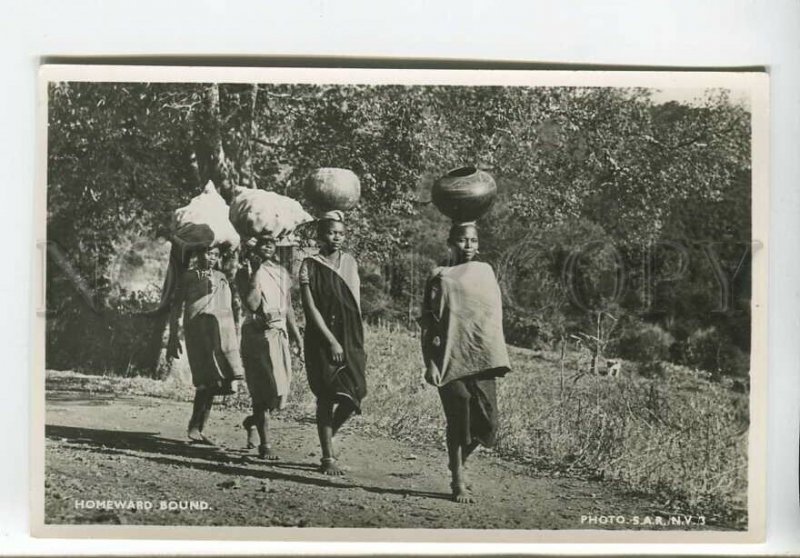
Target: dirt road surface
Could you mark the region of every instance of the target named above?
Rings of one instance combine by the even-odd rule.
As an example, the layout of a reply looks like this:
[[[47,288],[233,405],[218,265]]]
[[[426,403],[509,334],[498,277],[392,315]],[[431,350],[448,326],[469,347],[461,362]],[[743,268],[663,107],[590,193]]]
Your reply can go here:
[[[316,472],[320,457],[315,427],[311,420],[274,422],[274,447],[282,460],[275,462],[258,461],[254,450],[244,450],[243,412],[215,407],[206,431],[225,447],[213,448],[186,444],[185,426],[191,411],[190,403],[146,397],[130,397],[51,390],[47,392],[45,510],[48,524],[119,524],[350,527],[534,529],[633,528],[634,515],[641,522],[657,513],[645,500],[629,495],[613,484],[534,475],[522,465],[503,461],[485,452],[469,462],[469,479],[479,503],[471,505],[457,504],[449,500],[446,455],[442,448],[424,448],[359,433],[356,425],[345,426],[337,440],[340,457],[348,476],[332,479]],[[582,524],[582,516],[611,516],[624,516],[627,524]],[[140,509],[97,509],[97,501],[118,501],[114,507],[137,505]]]

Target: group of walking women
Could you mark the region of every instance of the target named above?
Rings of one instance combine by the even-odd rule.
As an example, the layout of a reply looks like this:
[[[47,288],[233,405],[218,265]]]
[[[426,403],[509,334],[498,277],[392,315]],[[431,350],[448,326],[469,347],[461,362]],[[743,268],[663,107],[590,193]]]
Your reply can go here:
[[[318,254],[305,258],[300,267],[299,280],[306,325],[302,338],[292,310],[290,273],[276,259],[276,240],[266,235],[245,248],[246,263],[234,275],[244,316],[237,336],[233,297],[218,247],[197,252],[193,266],[183,274],[174,294],[168,355],[176,359],[182,350],[178,335],[182,313],[186,350],[196,393],[187,435],[191,443],[216,444],[203,433],[215,396],[236,392],[236,382],[245,379],[252,401],[252,414],[244,420],[249,448],[257,448],[260,459],[278,460],[269,438],[269,414],[286,406],[291,380],[291,340],[304,356],[309,387],[316,398],[316,420],[322,455],[319,471],[327,475],[342,475],[332,443],[338,431],[353,414],[361,412],[361,402],[366,394],[366,360],[357,261],[342,249],[347,232],[341,211],[331,211],[317,221]],[[477,229],[474,223],[459,223],[452,226],[448,240],[450,254],[445,266],[436,267],[426,285],[421,324],[425,379],[438,388],[447,425],[446,432],[453,501],[464,503],[474,501],[463,474],[467,458],[480,445],[491,447],[495,442],[498,422],[495,379],[510,370],[502,329],[502,311],[499,287],[490,265],[476,260],[478,253]]]

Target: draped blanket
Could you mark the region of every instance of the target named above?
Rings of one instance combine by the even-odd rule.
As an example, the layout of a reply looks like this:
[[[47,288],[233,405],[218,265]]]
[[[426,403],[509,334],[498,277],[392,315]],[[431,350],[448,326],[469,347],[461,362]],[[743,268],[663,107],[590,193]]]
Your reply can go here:
[[[243,373],[231,302],[231,291],[227,279],[223,273],[214,270],[204,273],[192,270],[185,273],[182,279],[178,294],[181,300],[185,299],[184,314],[184,327],[187,355],[195,387],[209,389],[220,389],[226,382],[243,377]]]
[[[426,380],[434,386],[443,386],[451,381],[479,374],[501,376],[511,369],[502,328],[502,305],[500,289],[491,266],[483,262],[471,262],[449,267],[438,267],[427,283],[422,320],[422,347],[426,368]]]
[[[311,320],[306,319],[305,340],[305,351],[306,369],[311,390],[319,398],[332,398],[348,400],[360,414],[361,401],[367,393],[365,372],[366,364],[363,327],[359,306],[353,292],[340,275],[336,271],[313,258],[305,259],[308,273],[308,284],[315,304],[328,328],[342,346],[344,351],[344,363],[338,365],[331,362],[328,342]]]

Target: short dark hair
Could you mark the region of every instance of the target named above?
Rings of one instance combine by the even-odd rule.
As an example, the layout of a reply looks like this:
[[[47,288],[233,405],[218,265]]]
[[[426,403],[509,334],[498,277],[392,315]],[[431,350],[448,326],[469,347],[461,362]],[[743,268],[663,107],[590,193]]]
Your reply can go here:
[[[192,251],[195,256],[209,252],[213,250],[217,250],[221,255],[222,251],[220,245],[213,245],[209,246],[199,246]]]
[[[274,237],[266,235],[262,235],[258,237],[257,238],[254,247],[255,248],[260,247],[260,246],[269,242],[270,242],[276,245],[277,241]]]

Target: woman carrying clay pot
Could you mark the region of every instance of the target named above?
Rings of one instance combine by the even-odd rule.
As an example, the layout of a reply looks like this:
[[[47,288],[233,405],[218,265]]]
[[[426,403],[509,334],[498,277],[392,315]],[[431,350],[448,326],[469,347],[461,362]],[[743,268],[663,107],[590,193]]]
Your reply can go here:
[[[316,419],[322,454],[320,473],[333,476],[343,475],[343,471],[338,465],[333,446],[333,439],[342,425],[355,413],[360,414],[362,400],[366,394],[366,354],[364,350],[364,336],[360,305],[358,266],[355,258],[341,249],[346,236],[346,229],[342,212],[335,209],[323,215],[317,226],[317,240],[320,246],[319,254],[305,259],[298,274],[306,320],[305,337],[305,362],[309,385],[317,400]]]
[[[422,329],[421,339],[426,381],[438,388],[446,422],[446,438],[453,500],[460,503],[474,502],[464,475],[467,459],[478,446],[493,447],[496,440],[498,417],[496,378],[503,376],[511,369],[503,333],[501,293],[493,269],[486,263],[477,261],[479,243],[477,226],[473,221],[456,222],[452,226],[448,236],[449,260],[446,265],[434,269],[426,285],[420,322]]]

